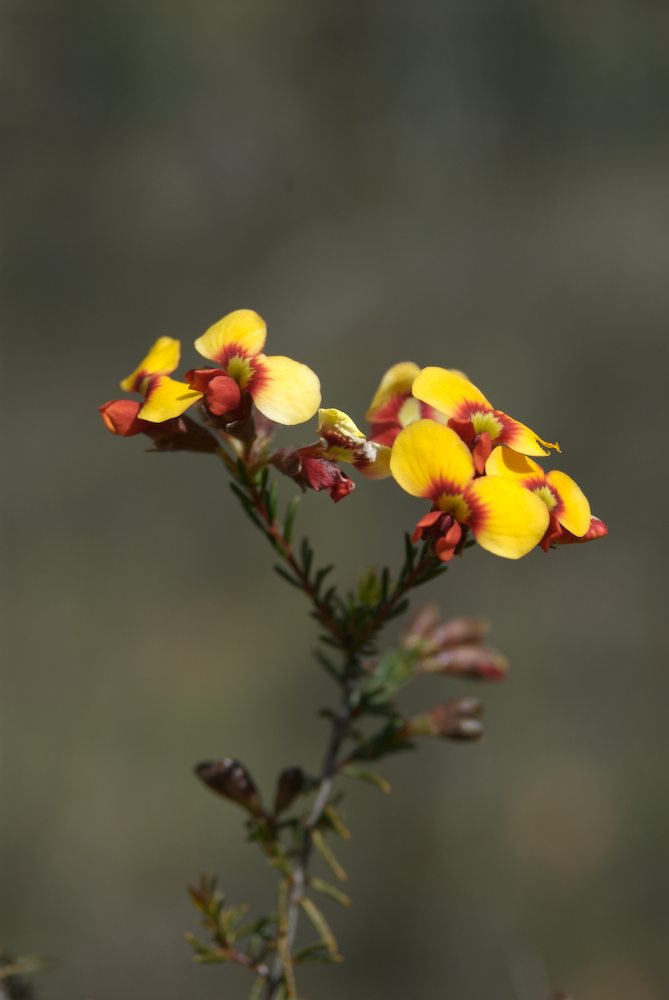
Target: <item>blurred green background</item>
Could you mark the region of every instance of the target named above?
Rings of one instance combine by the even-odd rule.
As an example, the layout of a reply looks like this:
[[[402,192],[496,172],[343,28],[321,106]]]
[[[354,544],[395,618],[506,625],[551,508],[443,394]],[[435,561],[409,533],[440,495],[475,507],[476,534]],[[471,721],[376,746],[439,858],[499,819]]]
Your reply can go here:
[[[246,997],[242,970],[194,967],[181,933],[198,925],[183,890],[201,871],[217,872],[232,899],[267,906],[275,879],[243,841],[239,813],[201,788],[189,769],[199,759],[233,754],[243,759],[266,790],[283,764],[317,765],[326,733],[314,710],[334,694],[309,657],[315,633],[301,597],[270,574],[271,554],[242,519],[216,462],[196,455],[145,455],[143,440],[115,440],[95,412],[159,334],[183,339],[186,368],[196,359],[189,343],[225,311],[252,306],[269,320],[269,352],[290,354],[320,372],[326,402],[361,417],[386,366],[401,359],[464,368],[496,404],[563,445],[560,466],[581,482],[611,531],[609,540],[510,563],[476,550],[424,594],[447,612],[480,613],[494,621],[494,641],[513,661],[509,680],[482,691],[488,708],[486,738],[480,745],[428,745],[387,765],[393,796],[352,789],[345,809],[355,837],[341,853],[351,873],[352,913],[331,913],[347,964],[305,974],[302,990],[310,997],[543,1000],[551,983],[584,1000],[662,1000],[668,989],[666,652],[659,618],[666,615],[659,531],[668,492],[662,483],[669,293],[669,7],[643,0],[318,3],[5,0],[0,11],[5,397],[12,428],[5,436],[4,650],[1,697],[0,945],[54,957],[55,967],[38,984],[45,1000]],[[401,530],[413,525],[420,507],[389,483],[365,483],[336,508],[326,496],[307,495],[302,516],[324,558],[336,556],[342,584],[375,560],[399,563]],[[446,682],[415,693],[415,706],[472,691]]]

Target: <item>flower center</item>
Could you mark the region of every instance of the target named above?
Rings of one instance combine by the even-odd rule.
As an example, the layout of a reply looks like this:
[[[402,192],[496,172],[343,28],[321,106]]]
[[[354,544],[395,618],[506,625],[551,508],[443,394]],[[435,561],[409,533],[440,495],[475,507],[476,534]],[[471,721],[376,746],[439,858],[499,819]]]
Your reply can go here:
[[[533,488],[532,492],[534,492],[546,505],[549,511],[553,511],[558,504],[558,500],[548,483],[540,486]]]
[[[442,493],[438,498],[436,504],[438,508],[444,512],[452,515],[457,522],[466,523],[470,516],[471,511],[462,494],[450,494]]]
[[[499,437],[503,430],[503,426],[500,420],[490,411],[478,411],[471,413],[470,418],[477,434],[486,432],[490,435],[490,439],[494,441]]]
[[[241,389],[245,389],[248,385],[254,373],[254,367],[252,359],[242,356],[233,356],[228,361],[226,367],[226,371],[229,376],[236,381]]]

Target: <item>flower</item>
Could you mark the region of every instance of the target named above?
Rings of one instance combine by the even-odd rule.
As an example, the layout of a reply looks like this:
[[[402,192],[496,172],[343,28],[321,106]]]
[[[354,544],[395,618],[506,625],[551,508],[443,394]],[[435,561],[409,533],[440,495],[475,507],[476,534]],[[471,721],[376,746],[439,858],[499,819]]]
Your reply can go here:
[[[401,430],[409,424],[421,418],[429,418],[446,423],[440,413],[432,407],[417,400],[412,394],[412,387],[414,380],[420,371],[419,366],[412,362],[401,362],[391,367],[384,375],[375,393],[366,415],[371,427],[370,440],[390,447]]]
[[[580,488],[572,478],[557,469],[546,473],[536,462],[503,446],[493,451],[486,464],[486,474],[504,477],[516,481],[539,497],[545,503],[550,515],[550,523],[540,545],[546,552],[552,544],[589,540],[609,533],[605,524],[598,519],[592,517],[589,502]]]
[[[189,384],[171,379],[170,374],[178,367],[180,356],[180,341],[167,337],[161,337],[155,342],[146,356],[132,373],[121,382],[121,388],[127,392],[139,392],[144,398],[144,403],[137,412],[137,418],[153,423],[158,423],[179,416],[187,409],[202,397],[202,393],[192,390]]]
[[[285,448],[275,451],[271,458],[271,462],[280,472],[293,480],[304,493],[308,488],[318,492],[326,490],[332,499],[336,503],[351,493],[355,487],[353,480],[340,470],[336,462],[324,457],[324,450],[322,444],[314,444],[297,449]]]
[[[238,408],[246,393],[251,397],[258,410],[266,417],[280,424],[289,425],[299,424],[311,418],[318,408],[321,399],[319,379],[311,369],[287,357],[266,355],[262,353],[266,338],[266,323],[256,312],[248,309],[240,309],[230,313],[213,325],[195,341],[196,350],[204,357],[216,363],[218,368],[193,369],[186,374],[191,386],[205,396],[205,403],[214,415],[221,416]]]
[[[437,367],[428,367],[419,372],[413,383],[412,393],[416,399],[433,407],[448,418],[448,423],[474,450],[477,471],[481,472],[492,447],[503,444],[520,453],[531,455],[547,455],[546,447],[560,451],[558,443],[550,443],[540,438],[528,427],[512,418],[502,411],[495,409],[479,389],[460,372]]]
[[[324,450],[322,456],[333,461],[350,463],[370,479],[380,479],[390,475],[390,448],[384,445],[367,439],[347,414],[335,408],[318,410],[318,430]]]
[[[184,414],[158,423],[143,419],[138,416],[143,404],[135,400],[123,399],[110,401],[99,407],[103,421],[110,432],[123,437],[133,436],[143,433],[152,439],[156,450],[165,451],[185,450],[199,452],[216,452],[219,446],[215,437],[204,427]]]
[[[409,425],[397,436],[390,458],[391,473],[400,486],[411,495],[432,500],[433,510],[418,522],[413,541],[425,536],[435,541],[435,552],[442,561],[448,561],[463,541],[463,527],[469,529],[482,547],[495,554],[509,558],[518,558],[528,553],[542,538],[549,524],[548,509],[542,500],[513,480],[498,476],[475,477],[475,466],[470,450],[453,429],[429,420],[420,420]]]

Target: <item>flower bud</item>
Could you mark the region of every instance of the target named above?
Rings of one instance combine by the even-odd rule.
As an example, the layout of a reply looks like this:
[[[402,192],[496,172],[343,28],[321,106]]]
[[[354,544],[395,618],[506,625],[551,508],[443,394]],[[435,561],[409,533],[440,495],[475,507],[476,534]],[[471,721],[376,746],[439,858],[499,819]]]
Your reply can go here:
[[[418,612],[401,641],[404,648],[411,649],[418,647],[422,653],[428,654],[459,645],[479,642],[489,631],[489,623],[483,619],[463,617],[455,618],[442,623],[438,622],[438,612],[435,606],[428,606]]]
[[[309,785],[309,781],[303,770],[299,767],[290,767],[282,770],[279,776],[275,795],[274,812],[275,816],[289,808],[293,802]]]
[[[484,709],[479,699],[469,698],[464,698],[437,706],[420,716],[414,717],[406,722],[405,731],[408,736],[428,736],[432,737],[459,740],[471,740],[480,738],[483,731],[482,725],[478,718]]]
[[[219,761],[210,761],[202,762],[195,766],[194,771],[211,790],[238,804],[248,811],[251,815],[257,818],[264,814],[259,794],[256,786],[248,771],[240,762],[232,758],[226,758]]]
[[[283,473],[293,479],[304,492],[309,488],[317,492],[326,490],[335,503],[347,496],[355,487],[355,483],[340,469],[335,461],[322,457],[322,448],[318,445],[297,449],[282,449],[276,452],[271,462]]]
[[[464,676],[479,680],[500,680],[505,677],[509,667],[508,660],[501,654],[495,650],[477,645],[461,645],[453,648],[441,650],[434,655],[426,658],[422,661],[421,668],[423,672],[429,672]]]

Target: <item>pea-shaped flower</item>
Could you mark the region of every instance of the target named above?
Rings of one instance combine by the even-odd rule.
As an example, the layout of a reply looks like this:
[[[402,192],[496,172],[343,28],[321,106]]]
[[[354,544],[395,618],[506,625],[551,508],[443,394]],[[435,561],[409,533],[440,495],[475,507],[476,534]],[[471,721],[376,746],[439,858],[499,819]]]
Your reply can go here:
[[[244,394],[248,394],[259,411],[270,420],[286,425],[300,424],[312,418],[319,407],[321,398],[319,379],[315,373],[305,365],[283,356],[267,356],[263,353],[266,337],[266,323],[254,310],[240,309],[226,315],[195,341],[195,348],[205,358],[216,363],[217,368],[194,370],[186,374],[192,387],[204,394],[206,404],[216,416],[235,410],[239,406]]]
[[[437,367],[427,367],[418,374],[412,384],[412,395],[423,403],[431,406],[448,418],[449,426],[454,427],[465,440],[469,440],[468,427],[476,435],[489,437],[488,448],[503,444],[520,453],[535,456],[548,454],[546,448],[560,450],[558,444],[545,441],[528,427],[502,411],[495,409],[482,392],[460,372]]]
[[[537,496],[513,480],[497,476],[475,477],[475,466],[470,450],[454,430],[430,420],[419,420],[405,428],[396,438],[390,458],[391,473],[400,486],[411,495],[431,500],[434,508],[419,524],[417,534],[419,538],[422,528],[438,526],[442,536],[436,543],[435,550],[441,559],[448,560],[459,543],[463,528],[468,528],[482,547],[497,555],[515,559],[527,554],[541,540],[549,524],[549,513],[545,503]]]

